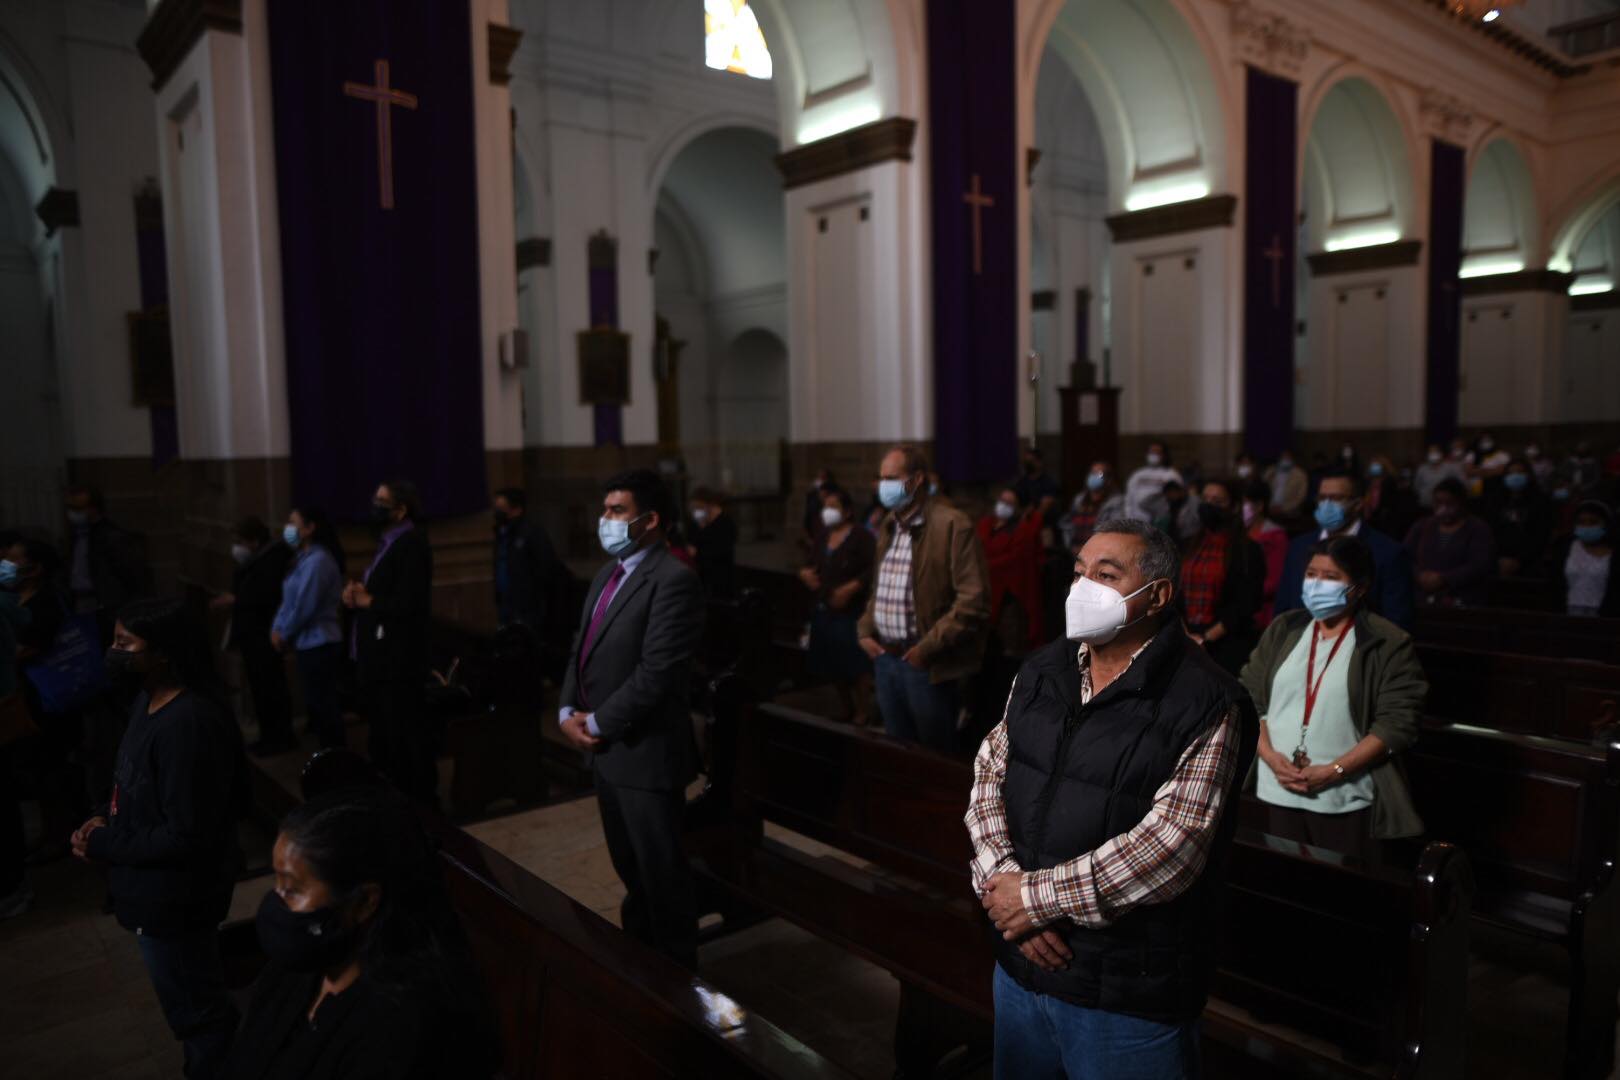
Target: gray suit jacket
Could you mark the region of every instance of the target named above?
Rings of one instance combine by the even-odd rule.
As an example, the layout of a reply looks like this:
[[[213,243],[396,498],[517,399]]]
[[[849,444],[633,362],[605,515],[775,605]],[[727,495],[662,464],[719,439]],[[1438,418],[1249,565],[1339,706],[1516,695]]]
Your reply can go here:
[[[694,655],[699,645],[705,614],[703,594],[697,576],[659,543],[620,586],[581,670],[579,655],[592,613],[616,563],[610,562],[596,574],[580,617],[560,695],[561,704],[594,713],[604,746],[595,754],[595,765],[604,779],[624,787],[652,790],[680,790],[696,775],[696,755],[688,702],[688,687]]]

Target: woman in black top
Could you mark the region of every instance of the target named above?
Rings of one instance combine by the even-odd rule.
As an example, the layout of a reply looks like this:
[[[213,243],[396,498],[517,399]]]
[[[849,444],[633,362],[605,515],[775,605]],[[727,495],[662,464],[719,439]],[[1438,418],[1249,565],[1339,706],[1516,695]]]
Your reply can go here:
[[[491,1076],[500,1059],[500,1044],[460,928],[447,897],[438,862],[419,823],[402,799],[385,789],[349,787],[315,798],[292,811],[284,821],[273,851],[275,888],[265,896],[257,917],[258,935],[270,962],[258,980],[226,1074],[233,1080],[422,1080],[441,1077],[474,1080]]]
[[[711,489],[699,487],[689,497],[690,512],[694,528],[689,535],[696,554],[696,568],[707,594],[712,597],[729,598],[735,594],[735,568],[738,528],[734,519],[726,513],[722,497]]]
[[[119,750],[110,802],[72,835],[74,854],[104,867],[118,923],[134,933],[167,1022],[184,1049],[186,1077],[219,1077],[238,1018],[224,983],[216,930],[228,911],[234,881],[243,864],[235,829],[236,811],[245,795],[245,763],[237,724],[225,705],[202,626],[188,615],[181,600],[162,598],[128,604],[120,613],[106,661],[110,674],[137,687],[129,724]]]
[[[816,605],[811,624],[807,669],[812,676],[831,680],[838,689],[847,717],[856,724],[865,726],[873,676],[871,659],[859,645],[856,623],[865,608],[873,578],[876,541],[872,534],[853,519],[853,501],[848,493],[835,487],[822,492],[822,527],[806,565],[800,572],[801,581],[815,594]]]

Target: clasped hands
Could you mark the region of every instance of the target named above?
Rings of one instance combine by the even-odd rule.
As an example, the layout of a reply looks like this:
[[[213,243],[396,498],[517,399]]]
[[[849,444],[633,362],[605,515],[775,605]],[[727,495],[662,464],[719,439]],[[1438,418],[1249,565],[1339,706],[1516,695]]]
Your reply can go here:
[[[89,819],[74,832],[70,839],[70,844],[73,855],[82,860],[88,860],[87,846],[90,835],[95,829],[107,826],[108,822],[106,818],[98,815]]]
[[[982,903],[992,922],[1008,941],[1015,942],[1023,955],[1043,970],[1053,972],[1065,969],[1073,954],[1060,935],[1052,928],[1036,928],[1023,902],[1022,891],[1023,874],[1019,872],[1005,872],[992,875],[985,884]]]
[[[351,580],[344,587],[341,597],[341,601],[345,607],[352,609],[366,610],[371,608],[373,598],[363,583]]]
[[[1266,764],[1273,772],[1279,784],[1286,790],[1296,794],[1307,796],[1314,795],[1340,781],[1341,777],[1331,764],[1296,767],[1288,757],[1274,750],[1264,759]]]
[[[568,741],[579,749],[592,752],[600,748],[602,740],[598,737],[591,734],[588,724],[589,714],[576,711],[570,714],[561,724],[561,728]]]

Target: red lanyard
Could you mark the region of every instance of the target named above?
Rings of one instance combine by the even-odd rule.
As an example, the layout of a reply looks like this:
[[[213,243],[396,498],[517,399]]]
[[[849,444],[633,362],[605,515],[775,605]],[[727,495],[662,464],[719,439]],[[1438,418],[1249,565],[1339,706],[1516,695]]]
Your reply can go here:
[[[1332,647],[1320,677],[1315,674],[1314,666],[1319,636],[1314,624],[1311,629],[1312,637],[1308,665],[1305,704],[1300,741],[1303,746],[1305,732],[1308,728],[1321,685],[1340,647],[1349,633],[1349,626],[1342,630]]]

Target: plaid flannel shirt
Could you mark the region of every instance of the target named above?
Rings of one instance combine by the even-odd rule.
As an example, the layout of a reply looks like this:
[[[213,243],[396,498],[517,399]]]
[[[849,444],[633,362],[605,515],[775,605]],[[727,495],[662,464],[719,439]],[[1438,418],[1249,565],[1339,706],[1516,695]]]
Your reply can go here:
[[[892,541],[878,568],[873,613],[873,619],[881,642],[885,644],[906,645],[914,643],[919,636],[912,586],[913,534],[906,521],[897,521]]]
[[[1151,810],[1137,825],[1094,849],[1049,869],[1022,873],[1022,901],[1036,927],[1067,918],[1087,927],[1105,927],[1138,905],[1167,902],[1190,887],[1204,869],[1236,763],[1241,711],[1236,707],[1185,750],[1170,778],[1156,791]],[[982,897],[987,879],[1001,872],[1022,872],[1014,853],[1002,797],[1009,743],[1005,716],[982,744],[975,760],[975,778],[966,821],[976,854],[970,869],[975,890]],[[1082,704],[1093,697],[1089,647],[1079,649]],[[1134,664],[1146,644],[1130,658]]]

